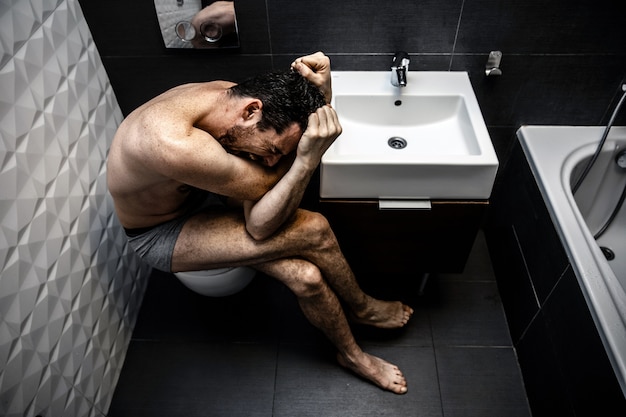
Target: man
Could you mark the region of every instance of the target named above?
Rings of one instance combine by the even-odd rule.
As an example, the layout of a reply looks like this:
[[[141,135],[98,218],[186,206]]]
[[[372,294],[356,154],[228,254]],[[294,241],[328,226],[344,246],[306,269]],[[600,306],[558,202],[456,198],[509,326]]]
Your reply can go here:
[[[108,184],[118,216],[129,237],[130,244],[145,261],[162,270],[175,272],[247,265],[278,279],[294,292],[307,319],[322,331],[338,349],[337,357],[340,364],[383,388],[399,394],[407,392],[406,379],[396,366],[362,351],[355,341],[338,297],[344,300],[354,321],[384,328],[403,327],[414,311],[400,302],[379,301],[365,294],[359,287],[325,218],[319,214],[298,208],[307,185],[323,154],[342,131],[336,113],[329,104],[331,99],[330,59],[319,53],[296,59],[289,73],[264,75],[238,85],[222,81],[184,85],[171,89],[138,108],[126,118],[117,131],[108,156]],[[238,208],[227,208],[222,205],[224,197],[241,203]]]

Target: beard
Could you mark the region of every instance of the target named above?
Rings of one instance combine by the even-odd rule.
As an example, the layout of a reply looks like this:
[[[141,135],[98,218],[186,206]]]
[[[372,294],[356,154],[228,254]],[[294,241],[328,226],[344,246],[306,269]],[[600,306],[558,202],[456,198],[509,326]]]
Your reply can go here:
[[[245,140],[253,135],[254,129],[250,127],[232,126],[234,127],[229,128],[226,133],[215,139],[227,150],[236,150],[237,147],[241,147]]]
[[[247,127],[235,126],[228,129],[226,133],[216,139],[225,150],[230,154],[254,161],[259,159],[257,156],[241,149],[247,144],[249,138],[253,136],[256,131],[254,127]]]

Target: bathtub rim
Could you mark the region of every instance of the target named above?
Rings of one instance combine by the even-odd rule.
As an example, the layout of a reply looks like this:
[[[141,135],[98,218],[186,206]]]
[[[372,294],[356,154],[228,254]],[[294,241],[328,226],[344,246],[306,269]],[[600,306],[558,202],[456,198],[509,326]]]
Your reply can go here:
[[[603,126],[540,126],[524,125],[518,129],[517,136],[542,194],[548,210],[566,252],[601,338],[623,393],[626,397],[626,300],[615,299],[614,290],[616,285],[619,292],[624,293],[624,289],[607,263],[586,224],[575,202],[570,189],[564,185],[569,184],[571,171],[577,163],[570,156],[591,144],[598,143],[604,130]],[[614,126],[606,141],[626,140],[626,127]]]

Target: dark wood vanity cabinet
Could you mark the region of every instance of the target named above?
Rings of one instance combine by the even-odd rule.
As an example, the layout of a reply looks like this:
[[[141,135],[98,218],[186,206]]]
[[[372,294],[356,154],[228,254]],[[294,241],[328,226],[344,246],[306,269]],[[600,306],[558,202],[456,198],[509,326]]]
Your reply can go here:
[[[326,216],[335,232],[345,256],[358,276],[370,276],[391,275],[420,278],[423,273],[457,273],[462,272],[477,233],[481,225],[488,206],[488,201],[432,201],[430,210],[380,210],[378,200],[338,200],[322,199],[319,204],[319,211]]]

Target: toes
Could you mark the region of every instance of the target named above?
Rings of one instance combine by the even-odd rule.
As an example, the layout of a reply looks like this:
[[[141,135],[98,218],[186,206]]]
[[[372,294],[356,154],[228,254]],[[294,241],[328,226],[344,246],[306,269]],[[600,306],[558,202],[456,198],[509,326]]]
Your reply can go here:
[[[393,383],[392,387],[388,388],[392,391],[399,394],[403,394],[407,392],[408,388],[405,380],[401,380],[403,381]]]
[[[411,307],[404,305],[403,306],[403,318],[402,320],[403,324],[407,324],[411,317],[414,311]]]
[[[413,309],[411,307],[404,305],[403,306],[403,312],[402,321],[403,325],[407,324],[411,317],[413,313]]]

